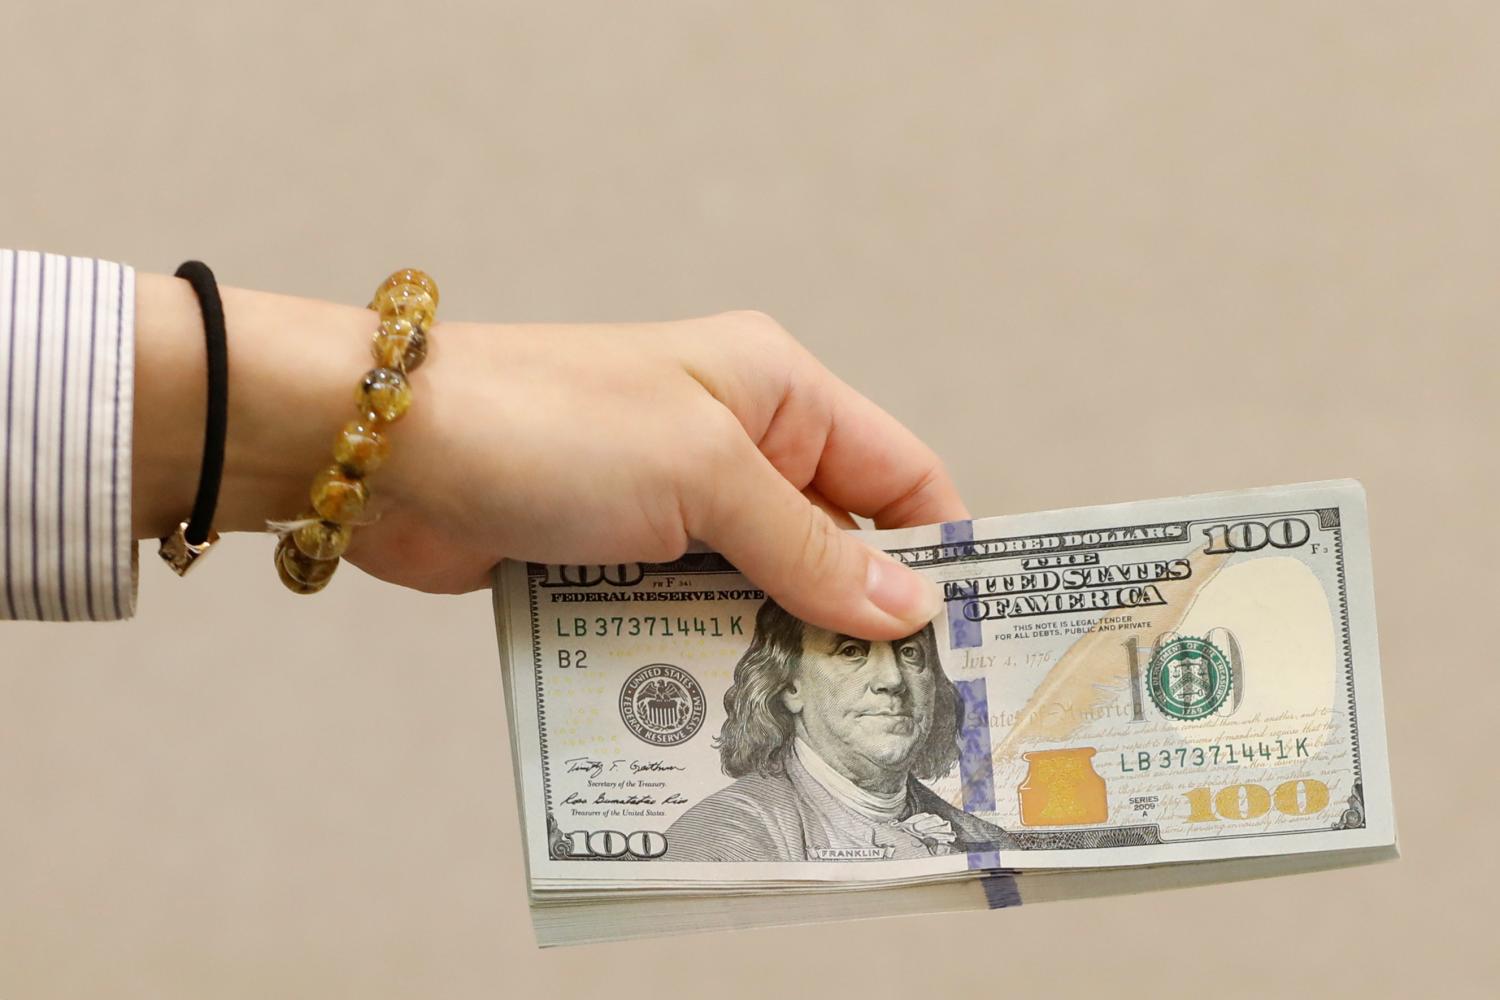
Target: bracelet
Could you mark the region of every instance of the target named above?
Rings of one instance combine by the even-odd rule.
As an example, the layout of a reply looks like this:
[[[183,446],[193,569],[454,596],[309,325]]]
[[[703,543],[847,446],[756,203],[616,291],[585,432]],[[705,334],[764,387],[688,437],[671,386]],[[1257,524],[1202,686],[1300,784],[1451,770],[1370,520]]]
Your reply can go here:
[[[313,594],[324,588],[332,577],[371,496],[366,479],[390,454],[384,427],[404,415],[412,399],[408,375],[420,365],[427,355],[427,336],[433,322],[439,298],[437,285],[426,273],[415,269],[396,270],[382,282],[368,306],[379,314],[379,325],[372,338],[372,352],[377,366],[366,373],[355,390],[356,416],[341,429],[333,444],[333,462],[315,476],[310,492],[311,508],[293,521],[268,523],[279,535],[274,562],[283,585],[297,594]]]
[[[228,400],[227,345],[223,307],[214,275],[208,266],[200,261],[190,260],[178,266],[174,276],[188,280],[198,299],[204,323],[207,351],[208,393],[203,455],[195,500],[188,520],[180,522],[174,531],[160,539],[159,554],[179,576],[183,576],[220,537],[211,527],[217,503],[224,463]]]

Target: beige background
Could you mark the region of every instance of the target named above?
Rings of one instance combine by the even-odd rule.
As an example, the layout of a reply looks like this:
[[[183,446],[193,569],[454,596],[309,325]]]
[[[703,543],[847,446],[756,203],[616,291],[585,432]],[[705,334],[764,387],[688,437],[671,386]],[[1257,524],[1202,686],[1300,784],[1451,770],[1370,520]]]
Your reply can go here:
[[[112,257],[158,272],[198,255],[228,283],[362,303],[373,278],[410,261],[440,276],[450,319],[649,320],[753,305],[773,313],[849,380],[896,412],[947,456],[976,513],[1002,513],[1351,475],[1369,487],[1392,763],[1405,859],[1382,867],[1096,902],[538,952],[528,926],[508,749],[487,594],[431,599],[350,574],[317,600],[290,597],[274,579],[267,537],[236,536],[188,582],[176,580],[144,545],[139,618],[121,626],[0,625],[0,998],[863,997],[1078,995],[1406,995],[1431,986],[1475,995],[1500,971],[1494,946],[1496,671],[1496,318],[1500,311],[1500,10],[1488,3],[615,4],[367,3],[337,11],[282,1],[238,4],[10,4],[4,14],[0,245]]]

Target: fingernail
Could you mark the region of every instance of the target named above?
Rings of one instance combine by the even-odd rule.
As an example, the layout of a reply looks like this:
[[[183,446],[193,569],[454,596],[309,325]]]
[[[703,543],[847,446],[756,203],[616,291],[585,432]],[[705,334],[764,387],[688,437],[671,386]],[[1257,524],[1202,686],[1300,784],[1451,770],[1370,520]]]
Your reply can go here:
[[[869,562],[867,578],[867,596],[872,603],[889,615],[909,622],[925,624],[936,616],[942,605],[942,592],[936,584],[884,553],[878,551]]]

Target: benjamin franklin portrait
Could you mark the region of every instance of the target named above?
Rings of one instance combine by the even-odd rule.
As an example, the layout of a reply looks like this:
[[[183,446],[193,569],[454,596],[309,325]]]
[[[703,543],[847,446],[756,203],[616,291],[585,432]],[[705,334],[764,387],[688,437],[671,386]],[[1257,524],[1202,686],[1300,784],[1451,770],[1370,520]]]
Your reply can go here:
[[[758,612],[752,641],[739,661],[724,704],[728,715],[717,740],[723,772],[737,780],[690,807],[666,832],[668,861],[769,861],[903,859],[1014,847],[1006,831],[947,803],[922,782],[946,776],[958,761],[959,696],[942,667],[932,626],[895,642],[871,642],[809,626],[768,599]]]

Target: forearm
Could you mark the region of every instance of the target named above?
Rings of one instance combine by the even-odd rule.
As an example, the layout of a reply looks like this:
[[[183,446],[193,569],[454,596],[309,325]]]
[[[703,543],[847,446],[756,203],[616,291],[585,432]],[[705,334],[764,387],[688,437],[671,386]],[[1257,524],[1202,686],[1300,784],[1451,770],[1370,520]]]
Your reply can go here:
[[[264,530],[267,518],[292,518],[308,506],[307,490],[313,474],[328,461],[331,444],[340,426],[353,415],[353,389],[361,373],[371,366],[369,347],[375,315],[363,308],[221,285],[229,359],[229,407],[224,471],[214,525],[220,532]],[[133,532],[136,538],[158,538],[170,532],[191,511],[201,464],[207,391],[205,335],[199,303],[187,281],[175,277],[137,272],[134,426],[132,457]]]

